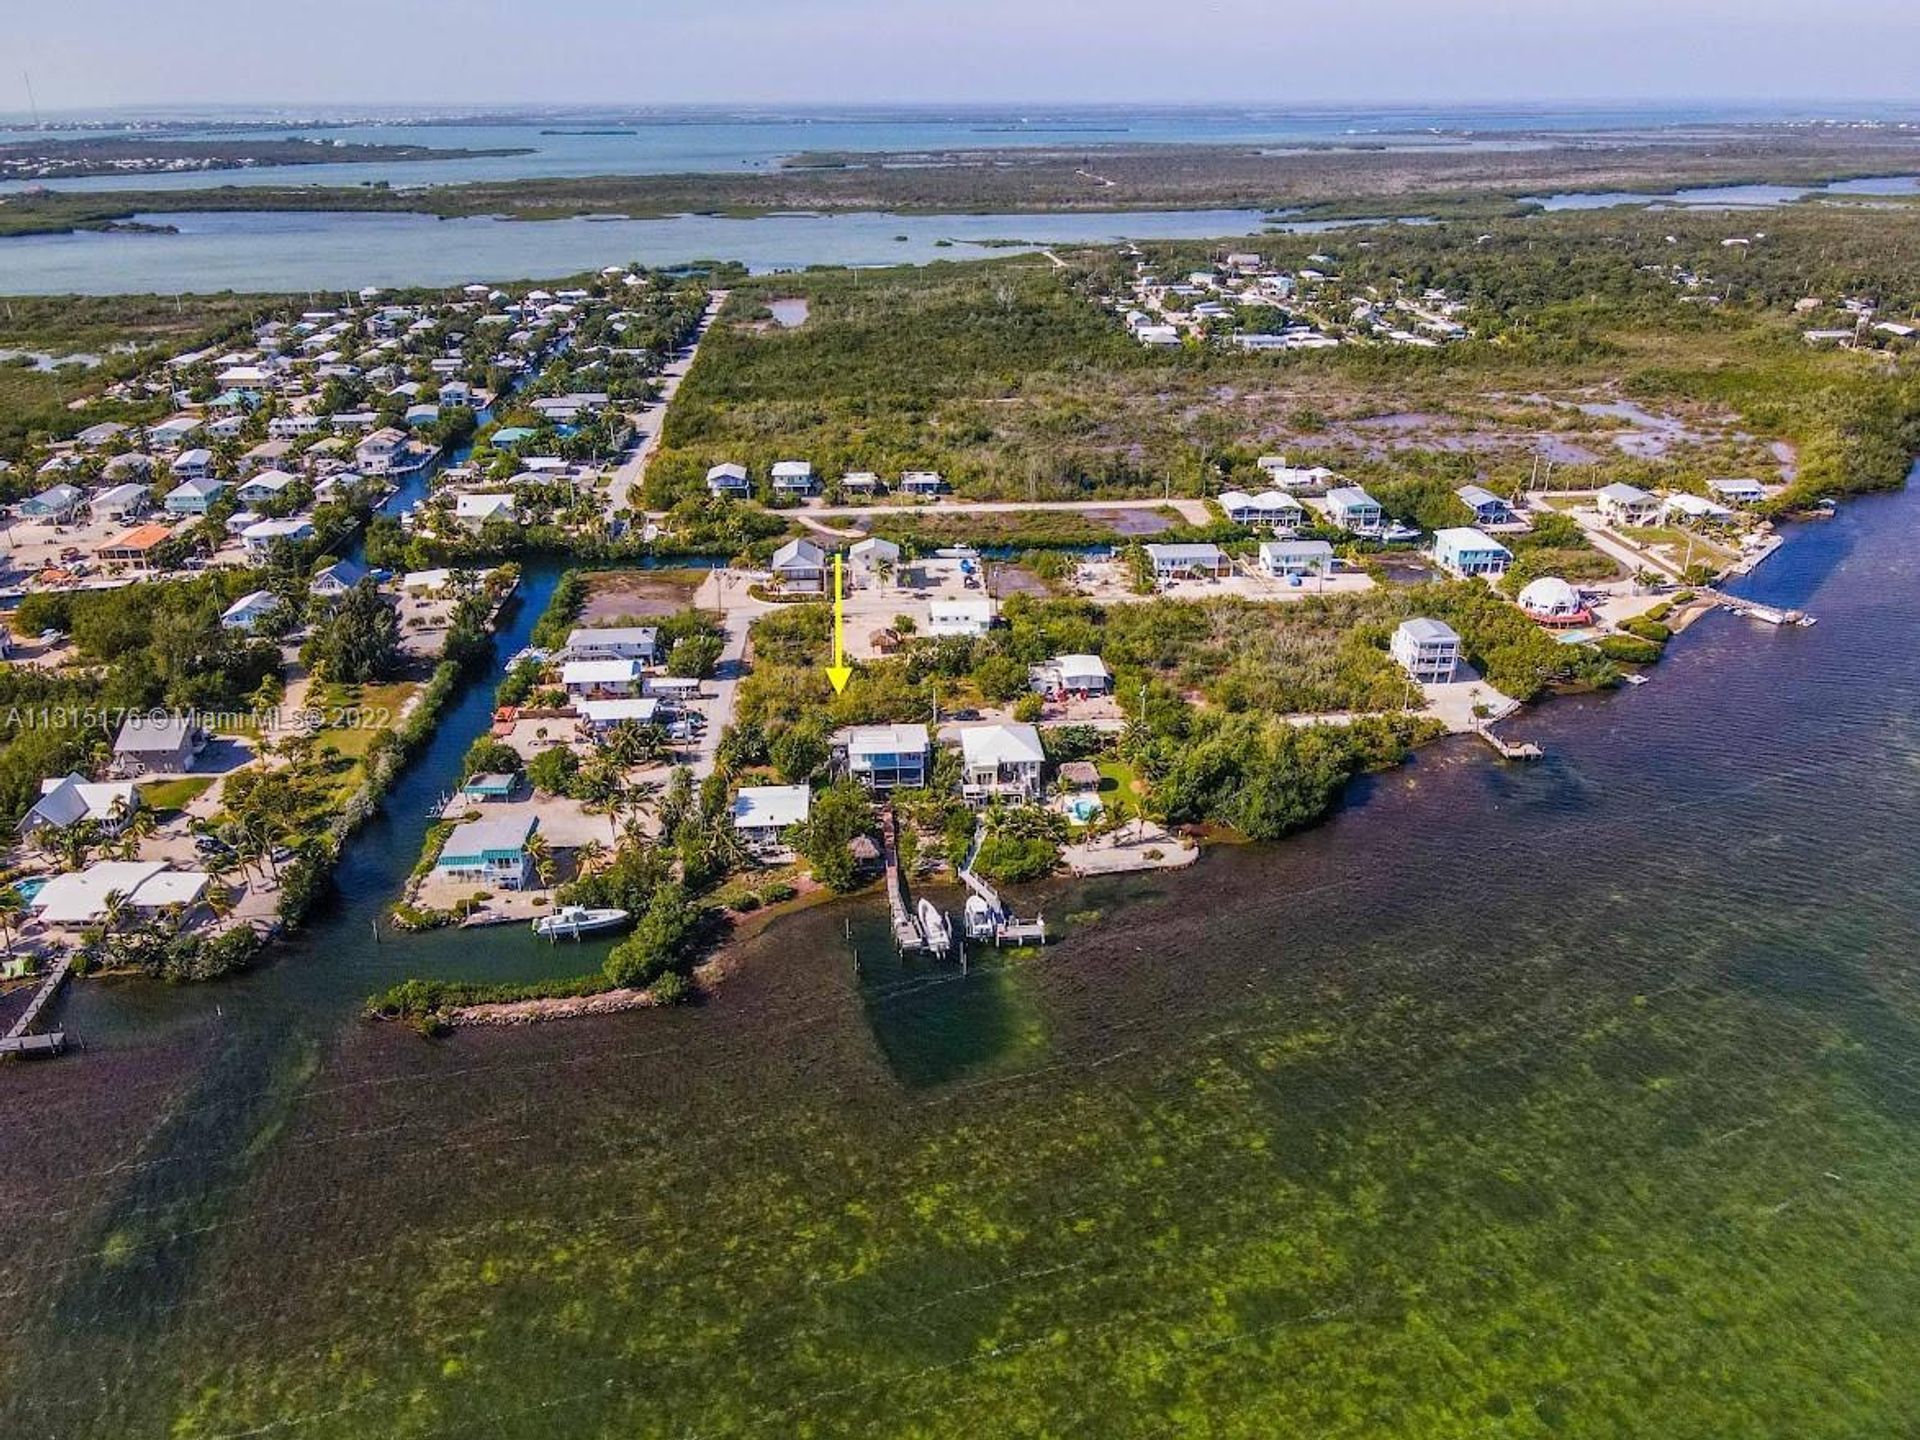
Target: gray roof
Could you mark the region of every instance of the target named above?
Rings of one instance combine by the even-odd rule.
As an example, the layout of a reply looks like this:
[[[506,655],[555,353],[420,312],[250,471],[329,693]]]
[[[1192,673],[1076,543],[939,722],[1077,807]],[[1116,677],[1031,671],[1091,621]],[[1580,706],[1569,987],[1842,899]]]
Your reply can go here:
[[[173,752],[189,745],[195,733],[194,721],[189,715],[169,715],[155,718],[144,714],[129,715],[123,724],[114,744],[115,754]]]
[[[1441,620],[1424,617],[1418,617],[1403,621],[1399,627],[1400,631],[1407,634],[1413,640],[1424,643],[1458,642],[1460,637],[1454,629]]]

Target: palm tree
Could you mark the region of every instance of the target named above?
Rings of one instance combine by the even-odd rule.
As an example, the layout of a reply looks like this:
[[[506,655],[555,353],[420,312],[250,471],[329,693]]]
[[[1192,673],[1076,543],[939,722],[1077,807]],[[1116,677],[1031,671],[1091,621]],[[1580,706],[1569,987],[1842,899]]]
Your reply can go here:
[[[0,935],[4,936],[6,954],[11,955],[16,921],[26,908],[26,901],[18,889],[11,885],[0,886]]]
[[[589,873],[607,853],[607,847],[597,840],[589,839],[576,848],[575,856],[578,873],[583,875]]]
[[[536,831],[526,839],[524,849],[535,870],[541,888],[551,888],[556,872],[556,861],[548,840]]]

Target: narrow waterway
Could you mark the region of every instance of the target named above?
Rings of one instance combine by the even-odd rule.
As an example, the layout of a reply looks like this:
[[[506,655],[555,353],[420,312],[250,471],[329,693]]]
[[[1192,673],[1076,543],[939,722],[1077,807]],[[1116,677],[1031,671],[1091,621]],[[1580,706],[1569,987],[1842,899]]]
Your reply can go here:
[[[1281,845],[1221,847],[1185,874],[1033,891],[1068,937],[1041,957],[980,955],[969,972],[892,961],[863,902],[807,910],[747,941],[704,1006],[430,1042],[353,1018],[362,995],[400,973],[516,973],[554,958],[499,931],[373,944],[370,921],[412,864],[428,804],[485,718],[491,682],[472,689],[341,867],[342,900],[273,965],[227,986],[81,986],[67,1016],[90,1048],[67,1061],[0,1072],[0,1289],[11,1305],[0,1361],[0,1417],[28,1436],[836,1434],[1221,1434],[1835,1437],[1901,1433],[1920,1406],[1920,1265],[1910,1240],[1920,1169],[1920,861],[1920,658],[1907,643],[1920,593],[1920,490],[1803,527],[1745,586],[1753,598],[1810,609],[1819,625],[1781,631],[1715,614],[1679,640],[1646,687],[1546,704],[1510,725],[1549,759],[1518,767],[1451,743],[1358,787],[1331,822]],[[533,567],[500,649],[516,648],[553,575]]]

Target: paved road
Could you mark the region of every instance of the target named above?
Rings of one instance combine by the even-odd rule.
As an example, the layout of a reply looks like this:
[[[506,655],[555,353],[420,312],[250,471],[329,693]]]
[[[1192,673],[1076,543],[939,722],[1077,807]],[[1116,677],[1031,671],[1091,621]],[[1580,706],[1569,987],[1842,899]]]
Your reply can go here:
[[[998,502],[938,501],[920,505],[862,505],[812,506],[788,512],[803,522],[816,522],[826,519],[896,516],[919,517],[953,514],[1012,514],[1044,512],[1156,511],[1170,506],[1191,524],[1205,524],[1220,518],[1205,501],[1193,498],[1141,498],[1127,499],[1041,502],[1008,501]]]
[[[696,607],[719,612],[726,634],[714,677],[706,684],[711,696],[696,703],[707,722],[694,745],[690,768],[697,781],[712,773],[721,734],[733,722],[738,686],[748,669],[745,659],[751,621],[757,615],[775,607],[754,600],[748,593],[748,579],[734,571],[713,571],[702,584],[693,599]]]
[[[658,446],[660,433],[667,408],[693,363],[699,345],[711,328],[729,294],[726,290],[715,290],[692,343],[661,371],[659,397],[632,415],[640,439],[614,473],[611,483],[609,505],[616,512],[629,507],[630,494],[643,478],[648,464]]]

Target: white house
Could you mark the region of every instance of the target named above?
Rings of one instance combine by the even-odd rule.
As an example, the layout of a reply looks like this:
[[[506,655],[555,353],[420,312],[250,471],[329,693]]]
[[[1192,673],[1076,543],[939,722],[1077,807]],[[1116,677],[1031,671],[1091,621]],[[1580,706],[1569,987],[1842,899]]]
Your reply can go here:
[[[39,800],[29,809],[17,828],[21,836],[30,836],[42,830],[63,830],[82,821],[93,823],[106,837],[118,836],[140,806],[137,787],[130,781],[91,783],[75,772],[62,777],[42,779]]]
[[[250,631],[277,613],[281,605],[280,599],[269,590],[256,590],[238,599],[221,615],[221,625],[228,629]]]
[[[775,463],[771,469],[771,482],[773,491],[776,495],[799,497],[811,496],[817,490],[817,482],[810,462],[799,460],[784,460]]]
[[[841,477],[840,485],[843,490],[858,495],[869,495],[877,492],[883,487],[878,475],[872,472],[848,472]]]
[[[835,748],[843,753],[846,772],[864,787],[881,791],[922,786],[925,782],[929,763],[930,743],[927,727],[918,723],[854,727],[837,740]]]
[[[299,481],[298,477],[290,473],[276,469],[268,469],[252,476],[237,486],[234,496],[243,504],[252,505],[273,500]]]
[[[1332,544],[1324,540],[1296,540],[1263,542],[1259,548],[1258,561],[1262,573],[1271,578],[1284,579],[1317,575],[1323,578],[1331,574],[1334,566],[1334,552]]]
[[[203,427],[200,417],[189,415],[177,415],[147,428],[146,435],[150,447],[163,452],[177,450]]]
[[[149,486],[129,483],[110,487],[95,495],[88,508],[95,519],[123,521],[144,513],[150,505]]]
[[[435,871],[452,879],[512,890],[526,888],[533,873],[528,844],[538,822],[534,815],[496,816],[460,824],[448,837],[435,864]]]
[[[203,480],[212,477],[214,469],[214,457],[211,451],[203,447],[197,447],[185,451],[176,456],[169,468],[175,481]]]
[[[1063,654],[1031,669],[1030,674],[1031,688],[1044,695],[1071,695],[1088,696],[1108,694],[1113,689],[1113,677],[1105,662],[1098,656],[1086,654]]]
[[[1707,521],[1722,523],[1732,519],[1734,512],[1728,507],[1696,495],[1681,493],[1667,497],[1662,508],[1663,517],[1676,518],[1682,521]]]
[[[1358,486],[1344,486],[1329,490],[1325,498],[1327,518],[1337,527],[1356,534],[1371,535],[1379,533],[1384,525],[1384,513],[1380,504]]]
[[[1423,617],[1403,621],[1397,628],[1391,640],[1391,655],[1419,684],[1446,684],[1453,680],[1460,658],[1460,636],[1443,621]]]
[[[285,541],[296,545],[314,539],[315,530],[310,520],[298,516],[279,519],[264,519],[251,524],[241,531],[241,538],[248,557],[252,559],[264,559],[270,554],[276,541]]]
[[[997,612],[995,603],[991,598],[964,599],[935,599],[929,602],[928,634],[937,637],[955,637],[982,638],[991,631]]]
[[[309,589],[312,595],[329,600],[342,598],[362,580],[367,578],[367,570],[350,560],[342,560],[327,566],[316,573],[310,582]]]
[[[1029,724],[997,724],[972,727],[960,732],[963,769],[962,794],[969,802],[983,803],[994,798],[1030,799],[1039,796],[1045,756],[1037,729]]]
[[[1316,491],[1326,488],[1337,478],[1334,472],[1323,466],[1303,467],[1290,467],[1285,456],[1262,456],[1256,462],[1258,467],[1267,477],[1270,484],[1284,490]]]
[[[368,474],[384,474],[391,470],[407,443],[406,433],[394,427],[383,427],[364,438],[355,448],[355,461],[357,469]]]
[[[576,701],[574,706],[581,726],[597,738],[622,723],[646,726],[658,723],[661,700],[650,696],[617,696],[612,698],[588,699]]]
[[[1475,525],[1506,525],[1514,523],[1517,518],[1510,504],[1500,496],[1478,485],[1470,484],[1459,487],[1454,494],[1473,512]]]
[[[936,496],[943,493],[949,488],[945,480],[937,471],[909,471],[902,474],[899,490],[904,494],[924,496]]]
[[[1759,481],[1748,478],[1727,478],[1708,481],[1708,489],[1722,501],[1734,506],[1744,506],[1757,503],[1765,497],[1765,490]]]
[[[744,498],[752,492],[747,468],[737,463],[728,462],[714,465],[707,473],[706,482],[710,494]]]
[[[1530,582],[1522,588],[1517,598],[1520,608],[1531,618],[1544,625],[1552,627],[1585,624],[1591,620],[1591,613],[1580,591],[1560,577],[1541,577]]]
[[[636,696],[640,693],[643,667],[639,659],[568,660],[562,667],[562,684],[569,697],[576,700]]]
[[[1512,552],[1505,546],[1472,527],[1449,527],[1437,531],[1434,538],[1433,559],[1441,568],[1457,576],[1497,576],[1505,574],[1512,561]]]
[[[569,632],[563,653],[565,659],[583,661],[635,661],[644,665],[655,663],[658,656],[658,629],[650,626],[576,628]]]
[[[731,816],[734,828],[748,848],[758,855],[766,856],[786,850],[785,836],[792,827],[804,823],[810,815],[810,788],[804,785],[741,787],[732,803]]]
[[[226,489],[226,482],[213,478],[197,478],[184,481],[164,496],[163,506],[169,513],[177,515],[204,515],[214,499]]]
[[[1157,582],[1164,583],[1180,578],[1205,576],[1220,577],[1231,574],[1231,559],[1217,546],[1210,543],[1188,543],[1184,544],[1148,544],[1143,547]]]
[[[1658,516],[1663,503],[1651,494],[1634,486],[1622,483],[1613,483],[1601,489],[1596,496],[1596,507],[1604,520],[1613,525],[1640,526],[1652,523]]]
[[[517,517],[515,498],[511,493],[469,493],[456,496],[454,518],[467,529],[477,531],[493,520],[514,521]]]
[[[822,594],[827,588],[828,556],[820,546],[805,538],[796,538],[781,546],[772,556],[769,568],[774,585],[785,594]]]
[[[1257,495],[1235,490],[1221,493],[1217,502],[1228,518],[1238,524],[1277,531],[1296,529],[1304,520],[1304,508],[1296,498],[1277,490],[1268,490]]]
[[[901,548],[893,542],[877,537],[871,537],[855,543],[848,551],[848,565],[858,577],[870,583],[877,582],[883,567],[896,574],[902,557]]]
[[[190,908],[199,902],[212,881],[204,871],[173,871],[162,861],[102,860],[80,871],[59,875],[48,881],[29,902],[36,917],[50,926],[78,927],[94,924],[112,912],[116,903],[135,912],[150,913],[174,907]]]

